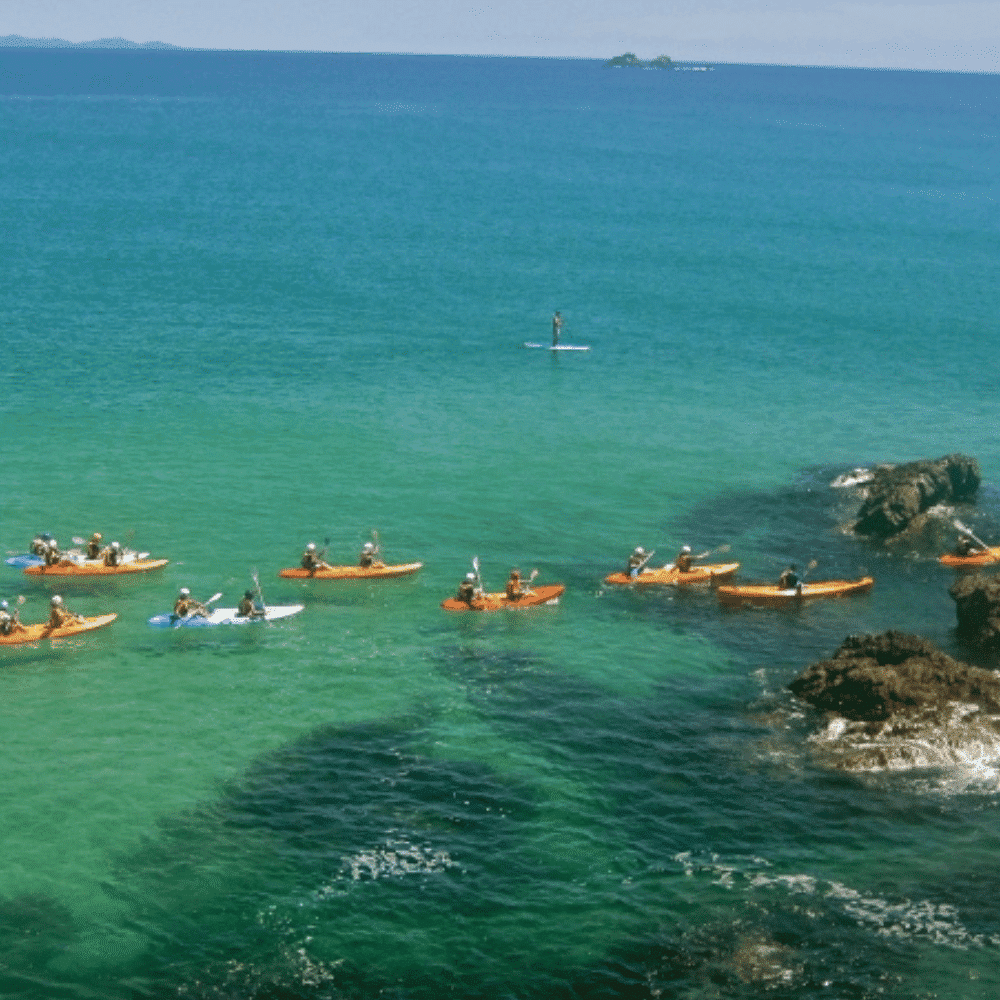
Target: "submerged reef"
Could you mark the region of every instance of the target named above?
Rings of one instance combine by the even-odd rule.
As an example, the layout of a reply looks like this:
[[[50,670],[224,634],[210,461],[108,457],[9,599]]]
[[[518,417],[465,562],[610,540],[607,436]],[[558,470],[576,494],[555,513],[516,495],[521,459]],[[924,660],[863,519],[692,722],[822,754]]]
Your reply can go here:
[[[890,539],[908,530],[919,526],[919,516],[939,503],[972,501],[981,482],[981,472],[976,459],[959,454],[951,454],[936,460],[922,460],[892,467],[877,468],[867,488],[866,498],[860,509],[854,528],[857,533],[880,539]]]

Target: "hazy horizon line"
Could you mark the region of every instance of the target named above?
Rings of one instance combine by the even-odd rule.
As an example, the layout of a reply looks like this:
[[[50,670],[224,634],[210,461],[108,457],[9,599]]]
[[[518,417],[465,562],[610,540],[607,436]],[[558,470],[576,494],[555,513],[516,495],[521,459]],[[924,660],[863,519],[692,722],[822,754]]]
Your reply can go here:
[[[563,61],[607,61],[617,56],[576,56],[507,54],[501,53],[441,53],[398,51],[305,49],[227,48],[186,46],[160,41],[135,42],[121,37],[108,37],[78,42],[52,37],[30,37],[14,34],[0,37],[0,49],[74,49],[120,51],[152,51],[298,54],[401,56],[556,60]],[[673,63],[713,66],[753,66],[781,68],[838,69],[886,72],[951,73],[966,75],[998,75],[996,70],[935,69],[891,66],[754,61],[717,60],[704,58],[690,59],[669,57]]]

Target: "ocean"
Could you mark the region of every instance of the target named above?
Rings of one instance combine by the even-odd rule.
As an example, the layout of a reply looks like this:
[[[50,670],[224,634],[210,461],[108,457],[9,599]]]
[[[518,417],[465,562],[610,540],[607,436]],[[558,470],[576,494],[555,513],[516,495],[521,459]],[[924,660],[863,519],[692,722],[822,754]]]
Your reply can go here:
[[[845,772],[821,753],[825,721],[786,691],[792,678],[852,634],[898,628],[924,635],[955,657],[995,668],[960,646],[939,547],[880,549],[849,531],[861,494],[829,485],[847,469],[962,452],[979,460],[984,479],[975,506],[940,511],[939,545],[952,545],[955,515],[995,545],[1000,537],[1000,408],[991,363],[997,339],[1000,76],[718,65],[703,71],[608,70],[599,61],[324,54],[6,49],[0,55],[0,176],[5,272],[0,283],[4,554],[22,553],[38,531],[69,539],[95,531],[171,561],[162,572],[122,582],[40,582],[2,565],[2,595],[40,622],[55,591],[80,614],[118,613],[112,627],[72,641],[0,652],[3,848],[0,864],[0,996],[14,998],[484,998],[987,998],[999,993],[1000,748],[927,747],[904,766]],[[740,563],[739,580],[773,580],[789,562],[816,563],[814,579],[874,575],[871,594],[783,610],[727,611],[705,587],[635,592],[602,582],[640,544],[668,563],[684,543]],[[304,603],[301,615],[272,625],[156,631],[146,619],[171,608],[180,586],[234,605],[257,573],[267,604]],[[482,616],[441,610],[477,556],[487,588],[500,589],[512,565],[567,587],[559,605]],[[277,577],[314,540],[333,563],[350,563],[376,531],[387,562],[424,562],[418,575],[382,582],[298,582]],[[572,352],[542,351],[558,308]]]

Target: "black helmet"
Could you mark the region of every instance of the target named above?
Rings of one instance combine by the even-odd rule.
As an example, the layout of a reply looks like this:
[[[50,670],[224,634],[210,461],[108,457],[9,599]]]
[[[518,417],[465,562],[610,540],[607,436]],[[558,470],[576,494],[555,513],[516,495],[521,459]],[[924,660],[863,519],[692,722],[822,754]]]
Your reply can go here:
[[[253,591],[249,589],[245,591],[244,597],[249,599],[253,598],[254,594]]]

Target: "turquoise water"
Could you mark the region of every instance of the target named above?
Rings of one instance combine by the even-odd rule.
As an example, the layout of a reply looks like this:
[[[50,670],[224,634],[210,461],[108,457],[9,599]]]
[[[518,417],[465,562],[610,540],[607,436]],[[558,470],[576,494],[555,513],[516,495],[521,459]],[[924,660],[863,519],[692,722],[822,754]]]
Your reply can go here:
[[[0,196],[4,210],[3,549],[16,554],[38,530],[68,538],[98,530],[172,561],[146,580],[67,584],[66,603],[83,613],[119,612],[113,628],[73,642],[0,654],[5,832],[0,874],[0,995],[22,997],[753,997],[995,997],[997,990],[997,765],[850,776],[818,767],[807,740],[817,721],[797,708],[783,686],[850,633],[897,627],[921,632],[957,656],[949,576],[925,551],[887,556],[842,531],[860,501],[828,486],[850,466],[963,452],[978,457],[985,477],[977,508],[960,512],[992,541],[1000,535],[998,407],[991,364],[998,304],[997,77],[719,66],[709,73],[608,71],[590,61],[210,53],[4,52],[0,59]],[[872,595],[781,613],[725,613],[709,592],[627,594],[601,584],[639,543],[665,557],[727,545],[749,580],[817,559],[816,576],[876,575]],[[268,604],[304,602],[302,615],[267,628],[156,633],[144,624],[184,587],[235,603],[257,569]],[[440,611],[476,554],[494,590],[514,564],[568,588],[559,606],[487,618]],[[376,529],[390,562],[425,561],[418,576],[379,584],[298,584],[276,578],[312,539],[347,563]],[[41,620],[53,589],[4,567],[5,597],[25,596],[24,620]],[[520,346],[547,339],[553,309],[564,313],[563,340],[592,350],[558,356]]]

